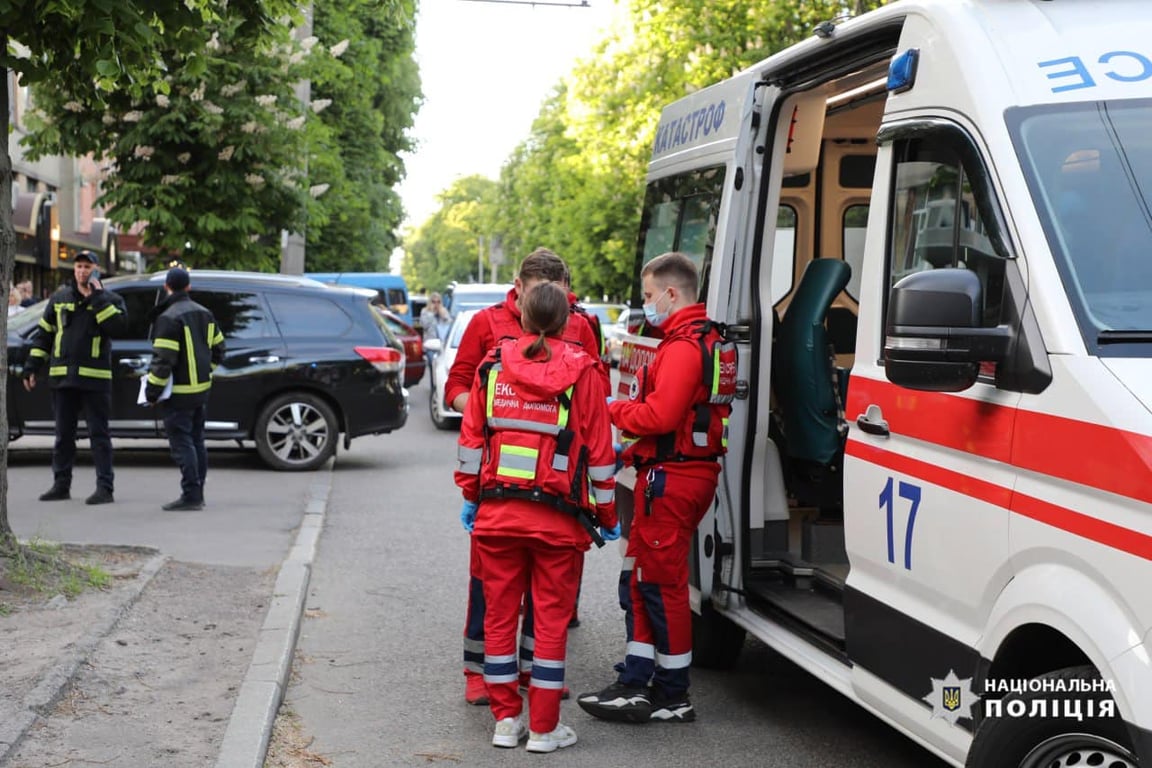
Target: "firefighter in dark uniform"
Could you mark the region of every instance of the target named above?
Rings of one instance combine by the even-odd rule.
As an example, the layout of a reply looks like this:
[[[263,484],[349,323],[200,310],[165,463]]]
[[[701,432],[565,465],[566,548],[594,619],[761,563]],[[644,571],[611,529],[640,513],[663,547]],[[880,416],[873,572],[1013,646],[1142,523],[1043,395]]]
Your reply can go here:
[[[152,405],[160,401],[167,385],[171,382],[171,395],[163,401],[165,430],[168,437],[172,457],[181,471],[181,497],[161,507],[168,511],[200,510],[204,504],[204,484],[207,472],[207,454],[204,437],[207,404],[212,384],[212,371],[223,359],[225,349],[224,336],[211,312],[192,300],[188,292],[190,285],[189,271],[181,267],[173,267],[167,274],[165,284],[167,298],[151,311],[153,318],[153,356],[147,379],[145,397]]]
[[[110,334],[122,328],[127,319],[123,301],[116,293],[104,290],[99,278],[99,260],[95,252],[84,250],[74,256],[74,281],[63,286],[52,295],[34,334],[23,371],[24,387],[30,392],[36,385],[38,375],[47,362],[49,384],[52,389],[55,420],[55,441],[52,460],[53,486],[38,498],[42,501],[69,500],[76,447],[76,437],[79,414],[83,408],[97,479],[96,491],[85,500],[90,505],[114,502],[113,450],[109,431],[112,379]]]
[[[698,279],[694,263],[682,253],[666,253],[650,261],[641,271],[646,321],[664,332],[653,363],[638,373],[631,399],[611,402],[610,417],[627,445],[622,458],[635,467],[634,511],[620,586],[622,607],[626,610],[627,651],[616,682],[599,692],[580,695],[578,705],[597,718],[629,722],[689,722],[696,718],[688,693],[692,646],[688,580],[688,556],[694,532],[714,499],[720,469],[718,460],[726,451],[728,420],[736,383],[736,346],[723,338],[723,328],[706,317],[704,304],[697,303]]]

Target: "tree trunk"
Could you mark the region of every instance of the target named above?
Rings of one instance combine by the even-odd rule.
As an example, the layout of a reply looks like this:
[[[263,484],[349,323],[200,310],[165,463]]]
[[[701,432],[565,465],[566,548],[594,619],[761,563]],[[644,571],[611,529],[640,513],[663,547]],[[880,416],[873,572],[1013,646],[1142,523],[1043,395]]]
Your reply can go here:
[[[4,70],[5,84],[0,90],[0,135],[5,137],[3,150],[0,154],[0,284],[7,293],[11,288],[14,263],[15,239],[12,223],[12,167],[9,145],[10,85],[13,74]],[[8,326],[7,311],[0,315],[0,378],[0,454],[5,458],[0,467],[0,551],[11,548],[15,542],[8,518],[8,461],[9,425],[7,408],[8,366],[7,331]],[[0,50],[7,50],[8,36],[0,31]]]

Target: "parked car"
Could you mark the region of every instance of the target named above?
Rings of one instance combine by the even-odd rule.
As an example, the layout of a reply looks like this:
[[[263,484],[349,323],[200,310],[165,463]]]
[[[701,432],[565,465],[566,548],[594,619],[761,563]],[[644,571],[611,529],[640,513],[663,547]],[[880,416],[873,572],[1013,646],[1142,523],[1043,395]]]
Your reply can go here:
[[[422,335],[411,325],[405,322],[393,312],[377,305],[377,309],[382,315],[389,330],[403,345],[406,360],[404,380],[404,387],[412,387],[419,383],[425,374],[426,366]]]
[[[503,302],[509,290],[514,287],[512,283],[479,283],[473,284],[455,283],[443,292],[444,304],[453,316],[464,310],[481,309]]]
[[[621,311],[613,323],[601,326],[604,339],[606,352],[612,365],[617,367],[621,358],[623,339],[629,332],[636,333],[643,321],[644,317],[642,309],[630,309],[624,308],[628,311]]]
[[[443,344],[436,340],[428,340],[429,347],[437,352],[432,369],[430,385],[429,411],[433,425],[440,430],[458,429],[463,415],[453,409],[444,401],[447,375],[455,359],[461,340],[468,325],[479,310],[463,310],[456,316]]]
[[[335,453],[341,433],[345,449],[356,436],[391,432],[404,426],[408,413],[407,391],[402,386],[404,350],[372,303],[374,293],[361,289],[334,290],[308,278],[224,271],[193,271],[191,297],[212,311],[226,338],[227,358],[215,369],[205,435],[207,439],[252,441],[264,463],[277,470],[313,470]],[[110,426],[114,438],[162,438],[164,426],[157,409],[137,405],[140,378],[146,375],[152,355],[147,312],[162,298],[165,272],[109,279],[103,285],[123,297],[128,313],[128,327],[112,339],[113,387]],[[54,424],[49,387],[44,382],[29,393],[20,386],[7,387],[10,440],[25,435],[54,435]],[[8,329],[9,371],[19,372],[27,354],[27,341],[43,314],[44,303],[10,318]]]

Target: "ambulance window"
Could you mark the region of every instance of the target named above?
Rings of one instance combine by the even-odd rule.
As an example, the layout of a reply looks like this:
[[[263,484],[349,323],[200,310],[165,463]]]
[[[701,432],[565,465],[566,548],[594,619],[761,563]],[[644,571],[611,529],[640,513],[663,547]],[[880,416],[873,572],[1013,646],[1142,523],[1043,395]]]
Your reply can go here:
[[[635,275],[633,303],[638,306],[640,280],[639,275],[644,264],[659,255],[671,251],[680,251],[692,259],[700,273],[700,295],[705,295],[710,268],[725,174],[723,166],[699,170],[652,182],[646,192],[638,249],[638,258]]]
[[[843,236],[842,251],[844,260],[848,263],[852,271],[846,291],[851,298],[858,301],[864,255],[866,229],[870,206],[866,204],[860,204],[847,207],[843,217]]]
[[[793,285],[795,272],[794,268],[796,245],[797,213],[793,207],[781,204],[778,209],[775,236],[775,242],[772,255],[771,284],[772,288],[771,293],[772,305],[776,304],[791,292]]]
[[[896,166],[891,207],[891,235],[889,259],[889,289],[909,273],[947,267],[967,268],[977,273],[983,288],[983,326],[995,326],[1000,322],[1004,291],[1005,258],[994,244],[980,211],[990,209],[991,201],[977,199],[981,190],[973,187],[970,158],[965,164],[951,134],[943,132],[938,136],[898,142],[896,146]]]

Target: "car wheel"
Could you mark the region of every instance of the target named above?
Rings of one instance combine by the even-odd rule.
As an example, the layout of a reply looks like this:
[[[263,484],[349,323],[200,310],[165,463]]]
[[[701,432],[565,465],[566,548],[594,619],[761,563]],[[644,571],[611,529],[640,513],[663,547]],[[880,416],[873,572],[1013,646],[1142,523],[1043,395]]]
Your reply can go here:
[[[289,393],[275,398],[266,405],[256,423],[255,441],[260,458],[274,469],[285,471],[307,471],[316,469],[335,453],[339,431],[337,419],[331,407],[319,397],[305,393]]]
[[[442,430],[452,430],[459,427],[460,419],[452,418],[447,416],[441,402],[441,398],[434,382],[430,382],[429,410],[431,421],[436,428]]]
[[[1030,680],[1028,690],[1007,695],[1000,702],[1001,716],[984,718],[977,727],[965,765],[969,768],[1050,768],[1058,766],[1101,766],[1105,768],[1135,768],[1137,764],[1124,721],[1115,713],[1115,703],[1107,691],[1094,689],[1101,687],[1101,679],[1094,667],[1082,666],[1055,671]],[[1105,701],[1112,716],[1098,716]],[[1042,706],[1043,714],[1028,716],[1032,712],[1040,712]],[[1056,710],[1048,713],[1049,705]],[[1074,700],[1076,707],[1068,707]]]

